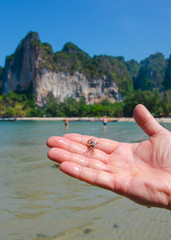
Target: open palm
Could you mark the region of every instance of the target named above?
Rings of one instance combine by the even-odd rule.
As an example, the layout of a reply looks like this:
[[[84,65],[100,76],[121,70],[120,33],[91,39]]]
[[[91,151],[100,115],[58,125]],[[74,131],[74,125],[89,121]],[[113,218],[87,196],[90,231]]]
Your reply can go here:
[[[47,145],[51,148],[48,152],[48,158],[61,164],[60,169],[67,174],[74,177],[87,182],[110,190],[127,197],[136,202],[150,207],[151,206],[161,207],[171,209],[171,133],[167,130],[160,126],[143,105],[138,105],[134,111],[134,116],[137,123],[150,137],[150,139],[139,143],[129,144],[131,143],[122,143],[107,139],[98,138],[90,136],[75,134],[67,134],[62,137],[52,137],[47,140]],[[96,144],[95,149],[89,150],[87,146],[87,141],[92,138]]]

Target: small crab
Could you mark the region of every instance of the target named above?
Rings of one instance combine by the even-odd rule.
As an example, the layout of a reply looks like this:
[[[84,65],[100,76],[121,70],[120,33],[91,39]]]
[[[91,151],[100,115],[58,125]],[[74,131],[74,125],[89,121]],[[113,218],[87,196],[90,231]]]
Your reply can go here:
[[[98,145],[99,141],[95,142],[96,141],[92,138],[88,140],[87,143],[87,151],[85,152],[89,152],[94,153],[96,145],[97,143]]]

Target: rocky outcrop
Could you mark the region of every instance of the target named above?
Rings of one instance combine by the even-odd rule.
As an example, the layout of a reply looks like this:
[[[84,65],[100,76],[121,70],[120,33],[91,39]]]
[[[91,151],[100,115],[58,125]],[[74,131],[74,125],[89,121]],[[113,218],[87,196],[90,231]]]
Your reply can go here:
[[[116,84],[114,81],[110,81],[106,76],[96,79],[92,79],[90,80],[85,77],[82,73],[76,72],[72,75],[67,72],[54,72],[46,69],[42,69],[38,74],[36,78],[35,85],[35,91],[36,101],[38,105],[46,105],[46,100],[49,94],[53,94],[54,96],[59,102],[64,101],[64,99],[68,97],[72,97],[78,100],[82,97],[85,97],[87,103],[101,102],[105,98],[112,102],[117,101],[121,101],[122,97]]]
[[[81,97],[85,97],[87,103],[101,102],[103,99],[107,99],[112,102],[118,101],[122,101],[123,96],[137,89],[146,90],[157,90],[160,92],[171,89],[171,55],[169,59],[165,59],[163,54],[159,53],[153,54],[139,63],[134,60],[132,60],[125,62],[123,57],[116,57],[103,55],[91,57],[86,53],[70,42],[66,43],[61,51],[53,53],[51,46],[46,43],[41,43],[37,32],[30,32],[19,44],[14,54],[6,58],[6,63],[4,68],[0,68],[0,93],[7,93],[10,91],[30,91],[34,93],[35,97],[35,102],[40,106],[46,105],[46,102],[49,95],[53,94],[56,99],[61,102],[68,97],[72,97],[78,100]]]
[[[3,92],[8,93],[9,91],[13,91],[17,90],[20,91],[27,90],[33,82],[35,80],[36,74],[36,69],[38,65],[38,62],[37,62],[39,54],[36,54],[36,49],[35,49],[33,44],[32,43],[33,40],[39,40],[38,34],[36,33],[29,33],[23,41],[21,41],[14,54],[6,58],[6,62],[2,77],[3,83]]]
[[[72,97],[76,99],[80,99],[80,97],[85,97],[87,103],[101,102],[105,98],[112,102],[121,101],[123,97],[119,90],[118,86],[113,78],[106,74],[103,74],[91,77],[91,74],[88,78],[84,73],[77,70],[70,72],[65,69],[65,65],[62,69],[53,67],[53,53],[50,46],[47,44],[41,44],[37,33],[31,32],[21,42],[17,48],[14,54],[6,58],[6,63],[3,72],[2,76],[3,82],[3,92],[7,93],[10,91],[27,91],[31,87],[35,95],[35,99],[36,103],[40,106],[45,106],[47,98],[52,93],[59,102],[63,101],[66,97]],[[72,62],[70,60],[70,65]]]

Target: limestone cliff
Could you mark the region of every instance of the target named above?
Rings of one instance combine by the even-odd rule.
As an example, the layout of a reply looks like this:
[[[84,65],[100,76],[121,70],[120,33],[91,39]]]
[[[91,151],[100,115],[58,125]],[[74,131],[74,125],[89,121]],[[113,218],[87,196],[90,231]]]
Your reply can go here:
[[[89,103],[100,102],[106,98],[112,102],[117,101],[122,101],[122,96],[118,89],[117,85],[114,81],[109,83],[109,80],[104,76],[100,78],[96,79],[92,79],[90,80],[85,77],[82,73],[76,72],[72,75],[67,72],[54,72],[47,69],[42,69],[39,73],[36,78],[35,85],[35,89],[36,101],[38,105],[46,105],[46,100],[49,94],[53,94],[59,102],[63,101],[66,97],[72,97],[78,100],[84,96],[88,104]],[[110,88],[109,86],[110,83]]]
[[[29,33],[24,40],[21,41],[14,54],[6,58],[6,62],[2,77],[3,83],[3,92],[8,93],[9,91],[13,91],[17,90],[20,91],[28,89],[35,79],[36,75],[36,71],[38,56],[40,54],[36,54],[36,49],[32,43],[33,40],[38,40],[39,38],[37,33]]]
[[[69,44],[65,45],[64,49],[60,52],[54,54],[50,45],[46,43],[42,44],[37,33],[31,32],[21,41],[14,54],[6,58],[6,63],[4,68],[2,77],[3,81],[3,92],[7,93],[10,91],[26,91],[31,87],[35,95],[35,101],[40,106],[45,106],[47,97],[52,93],[60,103],[62,101],[67,97],[72,97],[78,99],[83,96],[86,98],[87,103],[99,102],[106,98],[112,102],[117,101],[121,101],[123,97],[118,87],[118,83],[122,86],[131,84],[131,78],[122,59],[102,57],[96,57],[93,59],[79,49],[75,45]],[[103,65],[102,58],[105,63]],[[127,73],[128,79],[126,76]]]

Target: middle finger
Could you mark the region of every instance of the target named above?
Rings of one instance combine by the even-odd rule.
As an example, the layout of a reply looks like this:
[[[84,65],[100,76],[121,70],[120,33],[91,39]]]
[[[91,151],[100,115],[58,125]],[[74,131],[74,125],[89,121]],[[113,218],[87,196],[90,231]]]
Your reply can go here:
[[[97,159],[105,163],[107,162],[108,158],[108,154],[107,154],[102,151],[98,149],[91,149],[93,150],[88,149],[88,147],[80,143],[75,142],[70,140],[63,137],[54,137],[56,136],[49,138],[47,142],[47,145],[52,148],[52,147],[59,148],[69,151],[69,152],[78,154],[83,155],[87,157],[90,157],[94,159]]]

